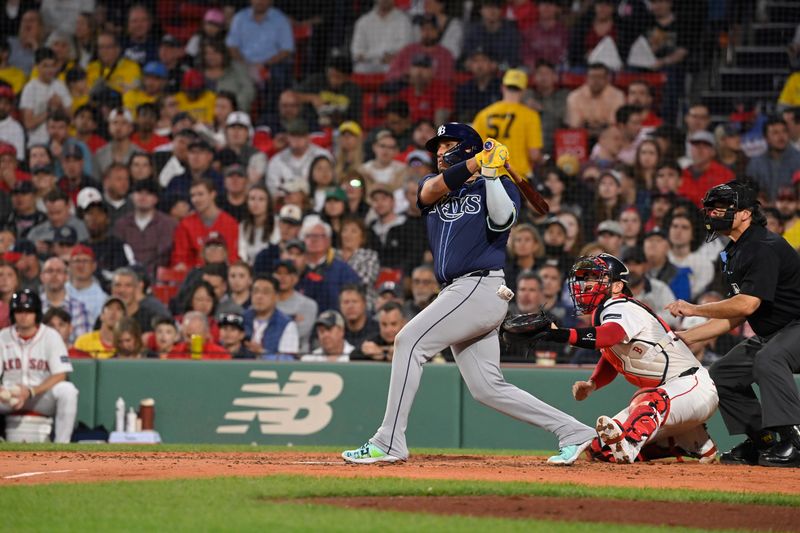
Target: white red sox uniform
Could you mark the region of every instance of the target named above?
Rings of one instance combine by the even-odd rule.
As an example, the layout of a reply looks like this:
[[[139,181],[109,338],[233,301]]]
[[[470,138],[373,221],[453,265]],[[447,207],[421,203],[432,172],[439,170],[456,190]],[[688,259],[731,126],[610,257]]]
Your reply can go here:
[[[678,449],[700,458],[714,458],[716,449],[703,424],[714,414],[718,404],[718,396],[714,382],[683,341],[678,338],[660,318],[644,305],[632,298],[621,296],[605,300],[594,312],[593,321],[597,329],[606,324],[618,324],[624,331],[624,339],[601,349],[602,356],[592,376],[598,389],[612,381],[618,372],[639,389],[628,406],[612,418],[619,427],[611,431],[619,438],[626,439],[634,453],[630,462],[642,451],[642,458],[654,458],[651,444],[674,451]],[[591,450],[597,458],[602,446],[614,443],[603,442],[603,434],[598,420],[598,439],[592,445]]]
[[[14,386],[27,387],[37,387],[52,375],[72,372],[73,368],[70,362],[67,349],[59,333],[53,328],[40,324],[34,336],[27,340],[19,337],[15,326],[7,327],[0,331],[0,359],[2,359],[2,372],[0,382],[4,388],[8,389]],[[20,410],[22,412],[31,411],[49,416],[55,415],[55,441],[61,443],[70,442],[77,413],[78,390],[71,382],[61,381],[48,390],[32,399],[28,399]],[[8,414],[13,410],[9,404],[0,402],[0,414]]]

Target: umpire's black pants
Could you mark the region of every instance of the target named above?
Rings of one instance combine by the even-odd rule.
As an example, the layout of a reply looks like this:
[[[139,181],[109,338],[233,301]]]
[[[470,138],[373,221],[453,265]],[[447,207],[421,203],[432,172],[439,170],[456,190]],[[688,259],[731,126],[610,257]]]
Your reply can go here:
[[[800,371],[800,320],[795,320],[768,338],[756,336],[742,341],[711,366],[710,373],[717,387],[719,396],[719,408],[729,433],[754,435],[766,428],[800,424],[800,395],[792,373]],[[758,384],[761,398],[760,404],[752,386],[753,382]]]

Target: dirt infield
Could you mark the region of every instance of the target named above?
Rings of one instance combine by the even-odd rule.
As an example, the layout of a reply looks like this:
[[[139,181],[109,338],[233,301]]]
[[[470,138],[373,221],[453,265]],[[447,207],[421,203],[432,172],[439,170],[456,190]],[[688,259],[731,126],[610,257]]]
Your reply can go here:
[[[319,498],[302,500],[309,503],[324,504],[347,508],[417,512],[446,515],[491,516],[501,518],[524,519],[541,519],[565,521],[620,523],[634,523],[644,525],[662,525],[709,529],[730,529],[760,531],[800,531],[799,512],[794,508],[760,505],[742,505],[715,503],[682,503],[679,514],[675,512],[676,506],[671,502],[634,501],[606,500],[601,499],[481,495],[483,496],[375,497]]]
[[[385,477],[421,479],[445,479],[555,483],[570,483],[589,486],[603,486],[715,490],[739,493],[775,493],[800,494],[800,478],[796,469],[776,469],[660,462],[629,465],[615,465],[580,461],[571,467],[548,466],[541,456],[417,455],[410,462],[387,465],[347,465],[335,454],[278,452],[224,453],[150,452],[109,452],[0,452],[0,486],[62,482],[71,483],[233,476],[265,476],[283,474],[356,478]],[[713,529],[724,528],[763,530],[800,531],[800,509],[793,507],[707,503],[681,503],[681,513],[674,513],[675,503],[549,497],[484,495],[480,496],[378,497],[320,498],[301,501],[348,507],[447,514],[593,522],[656,524]]]
[[[389,465],[347,465],[335,454],[282,452],[246,453],[121,452],[0,452],[0,486],[37,483],[162,479],[226,476],[258,476],[289,474],[362,478],[381,477],[568,483],[592,486],[701,489],[734,492],[800,494],[800,477],[797,469],[770,469],[755,467],[704,465],[694,462],[671,464],[657,462],[628,465],[616,465],[581,461],[570,467],[547,466],[543,457],[523,456],[434,455],[416,455],[409,462]]]

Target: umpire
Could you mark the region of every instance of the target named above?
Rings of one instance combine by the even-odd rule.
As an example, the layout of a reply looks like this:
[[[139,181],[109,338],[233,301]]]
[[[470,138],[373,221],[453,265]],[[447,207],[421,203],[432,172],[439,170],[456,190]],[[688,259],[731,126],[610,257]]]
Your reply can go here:
[[[800,467],[800,395],[792,373],[800,371],[800,256],[781,236],[768,231],[754,191],[745,184],[734,181],[709,189],[703,201],[706,227],[711,241],[719,233],[732,239],[720,255],[725,280],[729,288],[728,298],[719,302],[695,305],[679,300],[666,307],[674,316],[705,316],[709,321],[679,334],[689,344],[714,338],[748,321],[755,333],[754,337],[742,341],[711,367],[710,371],[718,389],[720,410],[730,434],[746,434],[749,438],[721,456],[722,463],[786,467]],[[760,404],[752,386],[758,383],[761,399]]]

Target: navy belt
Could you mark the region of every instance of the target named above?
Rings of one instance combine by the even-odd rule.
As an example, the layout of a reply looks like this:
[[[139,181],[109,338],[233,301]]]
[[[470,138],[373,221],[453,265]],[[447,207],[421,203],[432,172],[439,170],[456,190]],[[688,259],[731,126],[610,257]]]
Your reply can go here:
[[[474,271],[457,277],[451,280],[443,282],[442,285],[443,288],[451,284],[457,279],[464,277],[485,277],[489,275],[492,270],[490,269],[484,269],[482,270]]]

